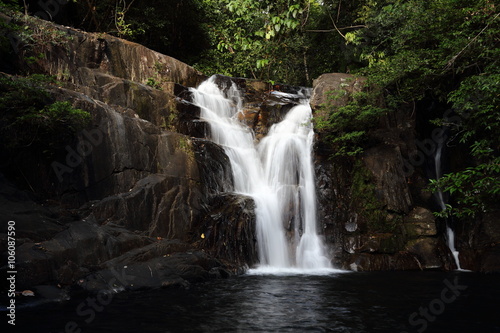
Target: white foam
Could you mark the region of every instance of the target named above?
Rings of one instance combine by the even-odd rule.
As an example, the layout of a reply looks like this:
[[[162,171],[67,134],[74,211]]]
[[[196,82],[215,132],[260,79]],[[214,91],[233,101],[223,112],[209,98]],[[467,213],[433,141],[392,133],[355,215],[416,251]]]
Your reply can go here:
[[[350,273],[351,271],[332,268],[320,268],[312,269],[293,267],[284,268],[280,268],[264,265],[246,271],[245,275],[257,275],[261,276],[265,275],[284,276],[308,275],[317,276],[322,276],[339,274]]]

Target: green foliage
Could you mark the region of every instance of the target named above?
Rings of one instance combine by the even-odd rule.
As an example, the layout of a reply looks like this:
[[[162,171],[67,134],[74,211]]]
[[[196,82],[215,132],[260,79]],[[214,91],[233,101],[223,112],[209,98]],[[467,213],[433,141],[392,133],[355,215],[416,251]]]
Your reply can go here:
[[[46,53],[54,46],[64,46],[68,41],[73,39],[73,36],[69,35],[66,30],[57,28],[58,27],[39,19],[16,12],[9,12],[8,14],[12,19],[8,22],[0,19],[0,31],[4,36],[0,41],[1,46],[0,51],[5,59],[3,71],[12,72],[12,67],[18,67],[19,57],[23,58],[24,62],[22,68],[25,74],[29,74],[37,71],[38,64],[46,60]]]
[[[125,19],[125,13],[122,11],[117,11],[115,15],[115,26],[117,30],[117,35],[120,37],[132,37],[137,34],[143,33],[145,31],[141,30],[136,30],[132,29],[131,24],[126,22]]]
[[[500,201],[500,138],[498,134],[500,130],[500,74],[485,74],[470,77],[462,81],[460,87],[449,95],[449,101],[454,107],[459,117],[459,121],[447,124],[453,129],[461,143],[470,144],[470,153],[476,164],[463,170],[447,174],[438,180],[431,180],[430,189],[436,191],[450,192],[456,202],[456,206],[448,205],[446,210],[437,214],[441,216],[472,216],[476,214],[498,208]]]
[[[453,118],[433,122],[449,126],[452,137],[469,149],[471,160],[440,179],[431,181],[431,188],[435,191],[442,190],[452,194],[452,203],[441,215],[471,215],[498,208],[498,197],[499,177],[497,168],[500,149],[499,78],[500,40],[500,21],[497,4],[490,0],[469,1],[463,0],[385,0],[381,1],[365,0],[358,8],[357,23],[363,24],[367,28],[346,33],[346,42],[356,47],[359,59],[367,65],[358,71],[385,90],[388,109],[410,109],[415,102],[425,98],[449,105],[456,114]]]
[[[80,109],[73,108],[71,103],[67,101],[57,101],[53,103],[45,106],[44,105],[43,109],[33,112],[26,113],[19,117],[14,121],[13,126],[31,126],[41,128],[45,131],[50,132],[57,132],[61,130],[67,131],[74,133],[82,128],[90,119],[90,114],[87,112]]]
[[[1,1],[0,2],[0,8],[10,10],[21,11],[21,7],[16,0],[3,0]]]
[[[326,132],[326,138],[333,146],[335,151],[334,156],[355,156],[362,153],[367,139],[367,132],[372,128],[376,127],[378,118],[388,110],[378,106],[380,103],[380,95],[376,92],[358,92],[351,95],[345,90],[340,89],[329,93],[327,102],[322,107],[322,111],[318,112],[314,120],[318,130]],[[323,118],[319,114],[327,114]]]
[[[156,89],[161,89],[161,85],[155,78],[151,77],[147,79],[146,84],[147,85],[152,87]]]
[[[25,111],[31,112],[42,107],[48,103],[49,98],[47,92],[39,88],[39,83],[40,77],[36,76],[34,80],[19,78],[21,79],[13,79],[7,76],[2,75],[0,78],[1,89],[0,102],[0,107],[3,111],[3,117],[7,114],[14,115],[22,114]]]
[[[436,0],[424,1],[410,0],[402,1],[387,0],[383,1],[368,1],[359,11],[359,20],[369,28],[347,34],[348,40],[358,46],[361,61],[366,61],[367,67],[361,71],[382,86],[393,88],[392,93],[396,93],[405,101],[417,100],[430,91],[438,100],[445,101],[450,89],[450,76],[462,75],[485,70],[494,58],[499,56],[498,43],[498,22],[495,16],[495,7],[491,1],[485,0],[472,2],[461,0]]]
[[[457,113],[461,117],[461,122],[455,124],[455,131],[460,132],[460,142],[466,142],[473,140],[477,140],[472,152],[475,157],[480,157],[484,155],[486,149],[490,152],[500,148],[500,139],[498,135],[500,131],[500,73],[483,73],[480,75],[468,77],[462,81],[458,89],[450,93],[448,101],[452,104]],[[483,154],[477,151],[482,146]]]
[[[41,74],[35,73],[37,74],[32,74],[27,77],[28,82],[39,85],[46,84],[59,84],[61,83],[57,81],[55,77],[51,75]]]
[[[49,77],[37,75],[32,78],[13,78],[5,76],[0,76],[0,87],[2,92],[0,96],[0,108],[2,112],[0,117],[2,144],[4,151],[15,151],[21,149],[32,149],[36,151],[42,150],[47,156],[53,154],[55,149],[64,144],[78,131],[84,128],[90,120],[90,113],[74,108],[69,101],[54,101],[42,86],[53,80]]]
[[[293,83],[304,79],[304,61],[307,48],[304,36],[304,26],[307,21],[307,11],[311,3],[316,1],[304,0],[293,2],[283,0],[277,1],[226,0],[205,0],[204,5],[207,15],[207,22],[204,27],[209,34],[211,44],[217,47],[208,49],[204,54],[203,60],[194,65],[207,74],[221,73],[226,75],[250,77],[266,80],[272,79]]]
[[[453,215],[460,217],[467,216],[474,216],[479,213],[483,213],[497,208],[500,198],[500,156],[488,162],[480,164],[474,167],[469,167],[462,171],[453,173],[449,173],[438,180],[431,180],[429,188],[433,191],[438,191],[447,192],[455,198],[456,204],[452,205],[448,204],[444,211],[435,213],[437,216],[446,217]]]

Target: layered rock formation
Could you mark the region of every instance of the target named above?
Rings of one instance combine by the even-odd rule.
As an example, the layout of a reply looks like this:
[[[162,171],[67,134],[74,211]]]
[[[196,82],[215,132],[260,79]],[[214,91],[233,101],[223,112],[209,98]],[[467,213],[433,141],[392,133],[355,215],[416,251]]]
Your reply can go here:
[[[186,286],[190,282],[237,273],[240,268],[256,263],[254,202],[249,198],[232,194],[232,173],[227,157],[222,148],[207,140],[208,127],[199,117],[199,109],[192,103],[189,88],[198,85],[205,77],[190,66],[136,44],[103,34],[86,33],[33,18],[18,18],[14,20],[3,16],[6,21],[23,26],[33,37],[26,41],[12,30],[13,50],[2,70],[12,73],[53,75],[59,82],[44,85],[53,100],[71,102],[72,106],[90,112],[92,123],[61,151],[54,152],[55,159],[51,161],[30,160],[30,153],[19,154],[20,165],[11,165],[2,169],[0,207],[5,219],[16,221],[19,288],[32,288],[37,285],[79,286],[92,291],[110,287],[108,282],[126,274],[120,286],[124,288],[154,287],[176,285]],[[262,138],[272,123],[278,121],[295,102],[272,94],[273,89],[294,92],[299,88],[274,86],[267,83],[242,79],[232,79],[221,76],[219,80],[221,87],[234,80],[245,95],[244,120]],[[2,233],[1,244],[6,245],[7,235]]]
[[[435,198],[425,190],[427,179],[432,176],[426,174],[425,166],[434,156],[417,151],[419,146],[415,126],[418,110],[411,112],[401,110],[393,114],[381,116],[377,125],[367,133],[369,143],[362,154],[356,158],[344,157],[331,157],[335,148],[322,139],[324,132],[318,131],[319,140],[316,149],[316,167],[319,197],[320,217],[336,264],[347,269],[360,270],[455,269],[454,261],[444,237],[444,221],[436,218],[432,212],[436,206]],[[500,267],[500,258],[494,254],[498,252],[498,228],[492,227],[495,214],[490,214],[480,221],[462,222],[457,231],[462,268],[487,272],[498,271]],[[321,75],[315,82],[311,104],[317,115],[327,116],[322,106],[327,100],[328,91],[344,91],[343,97],[333,101],[333,108],[346,104],[352,94],[363,90],[365,79],[346,74],[333,73]],[[423,157],[419,161],[414,158],[418,154]],[[485,239],[491,241],[487,245]]]
[[[228,172],[213,173],[207,177],[202,170],[216,162],[215,168],[227,169],[224,159],[212,160],[212,155],[220,154],[219,149],[208,143],[198,143],[195,139],[174,130],[182,125],[178,116],[183,104],[176,95],[186,91],[186,86],[194,86],[204,79],[203,75],[188,65],[139,45],[105,35],[91,34],[55,25],[33,18],[22,22],[33,35],[33,41],[24,42],[19,38],[10,63],[15,65],[8,70],[17,73],[38,73],[55,76],[61,83],[57,86],[52,84],[45,87],[54,100],[71,101],[73,106],[89,112],[92,117],[92,124],[83,131],[51,162],[32,161],[25,157],[22,165],[11,167],[3,171],[15,184],[2,177],[2,211],[4,217],[16,222],[19,289],[41,284],[68,286],[78,284],[87,289],[95,289],[97,284],[85,282],[92,280],[108,281],[106,272],[121,270],[125,266],[131,267],[125,287],[157,286],[186,283],[214,276],[227,275],[231,268],[203,252],[191,242],[194,225],[206,212],[213,183],[232,183]],[[17,171],[27,176],[25,182],[18,180]],[[27,59],[39,53],[34,62]],[[28,194],[18,189],[28,187]]]

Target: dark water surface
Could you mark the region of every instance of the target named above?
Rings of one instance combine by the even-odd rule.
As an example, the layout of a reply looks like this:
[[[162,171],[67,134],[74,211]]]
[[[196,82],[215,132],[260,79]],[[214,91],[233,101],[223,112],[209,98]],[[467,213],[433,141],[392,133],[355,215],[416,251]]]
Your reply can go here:
[[[103,298],[93,306],[85,299],[76,299],[56,304],[46,304],[18,309],[16,332],[65,332],[67,327],[69,332],[111,332],[357,332],[500,332],[500,276],[461,272],[378,272],[374,273],[346,273],[327,276],[243,276],[192,285],[188,290],[166,289],[117,293],[107,299]]]

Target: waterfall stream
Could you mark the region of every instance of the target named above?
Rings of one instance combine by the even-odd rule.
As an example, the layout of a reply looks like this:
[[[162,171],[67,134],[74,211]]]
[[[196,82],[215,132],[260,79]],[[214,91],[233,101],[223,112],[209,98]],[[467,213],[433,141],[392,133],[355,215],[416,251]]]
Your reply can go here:
[[[196,89],[192,89],[194,103],[201,108],[201,118],[210,124],[210,139],[223,147],[230,160],[233,172],[235,192],[251,196],[256,204],[256,222],[257,238],[260,266],[252,272],[266,273],[285,272],[315,272],[338,271],[332,269],[322,239],[317,233],[315,180],[312,162],[312,145],[313,141],[312,112],[305,95],[301,103],[292,108],[281,122],[273,125],[270,129],[268,135],[256,145],[253,131],[238,120],[238,114],[242,112],[242,95],[233,82],[230,87],[219,88],[213,76],[205,81]]]
[[[459,253],[455,246],[455,235],[453,230],[446,220],[446,233],[445,237],[449,248],[453,256],[456,265],[458,270],[461,270],[459,259]],[[443,140],[438,143],[437,148],[434,157],[434,162],[436,179],[441,178],[442,174],[442,154],[443,148],[445,141]],[[436,194],[438,203],[441,210],[445,210],[446,208],[444,196],[442,192],[438,191]]]

